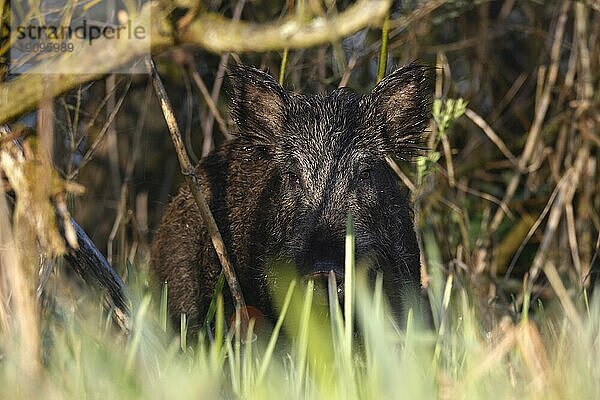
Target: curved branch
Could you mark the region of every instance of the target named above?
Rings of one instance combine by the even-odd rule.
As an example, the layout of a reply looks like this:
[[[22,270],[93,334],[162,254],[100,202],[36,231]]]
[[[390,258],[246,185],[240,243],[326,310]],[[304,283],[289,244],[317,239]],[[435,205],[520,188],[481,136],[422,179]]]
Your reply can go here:
[[[259,52],[277,50],[285,48],[306,48],[333,41],[353,33],[365,27],[381,21],[386,15],[391,3],[389,0],[359,0],[345,11],[332,18],[317,17],[307,21],[300,21],[296,16],[281,22],[266,24],[259,24],[244,22],[235,22],[213,14],[201,15],[189,25],[186,31],[182,32],[180,37],[182,42],[198,45],[206,49],[217,53],[226,51],[241,52]]]
[[[386,14],[392,0],[358,0],[354,5],[332,18],[317,17],[304,21],[294,18],[279,22],[260,24],[232,21],[212,13],[200,14],[184,29],[176,32],[169,22],[169,13],[156,1],[151,1],[144,6],[132,25],[150,27],[151,51],[156,54],[170,47],[184,43],[195,45],[216,53],[233,51],[237,52],[268,51],[286,48],[305,48],[337,40],[381,20]],[[89,70],[110,72],[122,65],[147,54],[147,45],[140,41],[131,41],[124,37],[120,39],[99,38],[90,46],[78,47],[73,53],[63,53],[60,57],[43,62],[24,75],[14,80],[0,85],[0,123],[5,123],[34,108],[42,98],[55,97],[84,83],[100,78],[102,73],[89,74]],[[49,71],[75,70],[75,74],[48,74]]]

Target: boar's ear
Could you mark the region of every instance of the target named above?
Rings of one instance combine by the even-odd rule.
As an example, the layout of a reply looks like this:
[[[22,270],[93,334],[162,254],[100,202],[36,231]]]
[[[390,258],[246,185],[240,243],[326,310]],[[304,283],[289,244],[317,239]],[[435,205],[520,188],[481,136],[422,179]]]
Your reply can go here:
[[[239,135],[248,139],[260,145],[267,146],[274,143],[276,137],[283,127],[286,104],[289,96],[271,75],[252,67],[240,65],[235,65],[229,69],[229,76],[231,81],[232,95],[231,113]]]
[[[422,134],[427,126],[430,116],[430,91],[426,76],[427,68],[414,63],[398,69],[377,84],[370,95],[370,116],[383,125],[382,129],[387,153],[403,158],[408,158],[423,148],[423,141]]]

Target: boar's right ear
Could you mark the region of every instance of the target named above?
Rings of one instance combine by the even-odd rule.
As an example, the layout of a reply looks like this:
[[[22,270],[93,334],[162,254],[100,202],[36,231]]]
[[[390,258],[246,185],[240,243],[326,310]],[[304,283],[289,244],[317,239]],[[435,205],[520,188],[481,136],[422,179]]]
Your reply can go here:
[[[405,158],[409,157],[422,148],[423,139],[422,134],[428,124],[430,117],[430,91],[426,75],[427,69],[420,65],[414,63],[401,67],[379,82],[370,95],[370,114],[378,123],[383,125],[382,130],[387,153],[398,157]]]
[[[277,136],[282,129],[285,116],[285,109],[289,96],[273,77],[267,73],[255,68],[238,64],[230,68],[229,75],[233,92],[232,95],[231,112],[233,120],[237,127],[238,134],[261,146],[268,146],[274,143]]]

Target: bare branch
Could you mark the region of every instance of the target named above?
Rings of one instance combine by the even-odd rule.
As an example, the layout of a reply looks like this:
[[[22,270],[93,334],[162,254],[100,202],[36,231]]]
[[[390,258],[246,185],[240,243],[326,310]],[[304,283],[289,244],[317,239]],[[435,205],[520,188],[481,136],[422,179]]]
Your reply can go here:
[[[147,62],[152,81],[162,109],[179,161],[181,169],[190,190],[197,205],[202,219],[205,224],[222,267],[236,305],[236,311],[241,312],[242,323],[245,327],[249,319],[245,305],[244,298],[233,267],[229,261],[226,248],[213,216],[209,208],[208,204],[199,184],[199,180],[186,152],[181,134],[178,127],[169,98],[157,72],[152,60],[148,58]]]
[[[225,51],[244,52],[259,52],[277,50],[287,48],[293,49],[310,47],[336,40],[382,20],[386,14],[391,2],[387,0],[360,0],[334,18],[315,17],[313,20],[303,21],[297,18],[293,18],[280,22],[269,24],[257,24],[245,22],[235,22],[213,14],[200,15],[181,36],[181,40],[186,43],[196,44],[210,51],[218,53]]]
[[[293,17],[282,22],[259,24],[244,22],[236,22],[211,13],[200,14],[185,28],[177,32],[170,23],[168,11],[162,8],[158,2],[152,1],[145,5],[138,16],[132,22],[131,26],[150,26],[151,47],[152,53],[158,53],[169,47],[185,43],[199,46],[216,53],[236,51],[241,52],[269,51],[287,48],[304,48],[331,42],[378,22],[384,17],[391,3],[391,0],[359,0],[353,6],[331,18],[316,17],[309,20],[302,20]],[[0,87],[0,123],[7,122],[35,107],[43,97],[54,97],[83,83],[99,78],[102,74],[89,74],[91,66],[95,70],[110,71],[131,61],[146,55],[147,49],[145,42],[128,40],[125,35],[119,39],[98,38],[93,46],[78,47],[73,52],[62,53],[60,57],[48,60],[31,69],[29,73],[5,84]],[[77,73],[67,74],[47,74],[51,71],[72,70],[77,67]]]

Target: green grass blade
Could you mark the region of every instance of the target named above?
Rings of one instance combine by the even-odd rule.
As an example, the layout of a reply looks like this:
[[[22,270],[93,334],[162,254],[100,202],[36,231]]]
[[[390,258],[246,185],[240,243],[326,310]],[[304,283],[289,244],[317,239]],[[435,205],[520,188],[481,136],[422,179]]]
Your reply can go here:
[[[347,355],[352,355],[353,322],[354,281],[355,257],[354,259],[355,249],[355,235],[352,217],[348,214],[346,225],[345,254],[345,261],[344,302],[345,330],[345,351]]]
[[[289,307],[296,283],[293,279],[288,288],[280,314],[272,333],[264,355],[261,362],[257,380],[257,385],[260,385],[264,378],[268,367],[271,361],[272,356],[281,328]]]
[[[168,314],[167,310],[168,298],[168,283],[169,282],[165,281],[162,286],[161,292],[160,307],[160,311],[159,315],[160,325],[164,333],[167,331]]]

